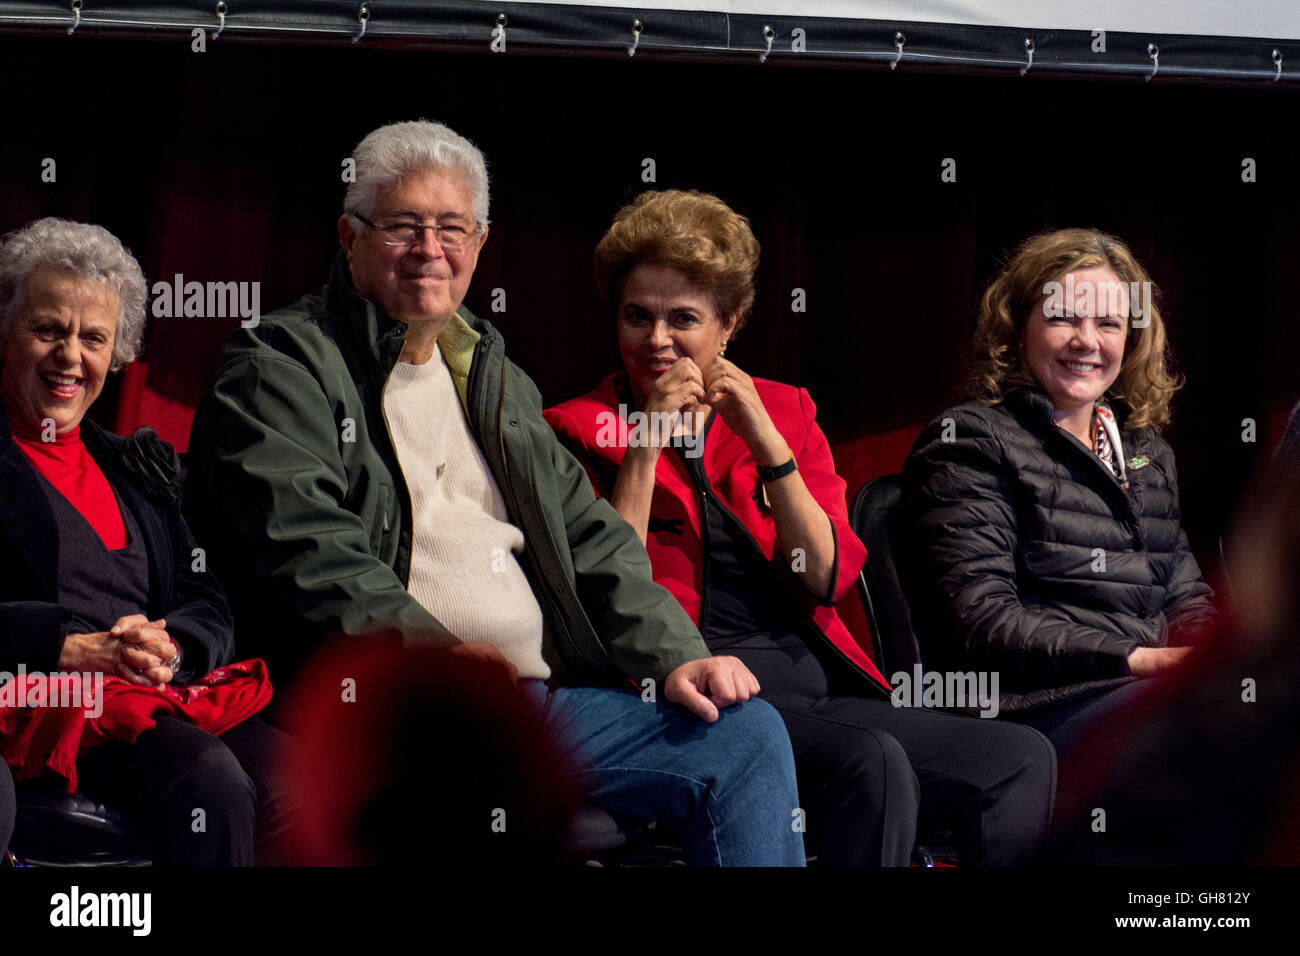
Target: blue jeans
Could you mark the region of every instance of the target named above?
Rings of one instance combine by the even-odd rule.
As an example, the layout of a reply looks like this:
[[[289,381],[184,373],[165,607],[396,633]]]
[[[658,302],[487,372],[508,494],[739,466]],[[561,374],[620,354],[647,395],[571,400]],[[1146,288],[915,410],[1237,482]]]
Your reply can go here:
[[[771,706],[756,698],[721,710],[717,723],[708,724],[674,703],[644,702],[636,691],[595,687],[549,687],[541,680],[520,680],[520,688],[537,709],[588,802],[634,818],[682,825],[687,862],[697,866],[804,866],[803,828],[796,829],[798,801],[792,749],[782,719]]]

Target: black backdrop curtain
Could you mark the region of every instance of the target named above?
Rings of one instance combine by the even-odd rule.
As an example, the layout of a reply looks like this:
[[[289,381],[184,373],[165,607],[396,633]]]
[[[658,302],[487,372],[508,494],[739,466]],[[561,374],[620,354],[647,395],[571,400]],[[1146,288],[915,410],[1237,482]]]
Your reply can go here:
[[[322,285],[335,248],[342,161],[362,134],[388,121],[424,117],[447,122],[485,150],[493,177],[492,230],[466,303],[503,329],[511,356],[531,373],[549,404],[589,388],[618,362],[613,329],[594,294],[590,254],[616,208],[646,187],[712,190],[751,218],[763,247],[755,316],[730,353],[748,372],[809,387],[851,493],[864,479],[897,469],[918,426],[954,401],[977,294],[1006,249],[1047,226],[1093,225],[1129,241],[1160,286],[1173,349],[1187,378],[1169,434],[1179,460],[1186,527],[1207,570],[1248,471],[1300,391],[1300,334],[1291,282],[1300,245],[1295,228],[1297,162],[1286,134],[1299,95],[1285,84],[1223,87],[993,75],[961,76],[750,63],[656,62],[652,57],[594,60],[382,49],[209,43],[206,53],[191,52],[188,37],[134,40],[78,37],[0,37],[8,88],[0,163],[0,230],[51,214],[101,223],[133,247],[151,282],[179,274],[201,281],[259,280],[266,312]],[[152,321],[146,364],[102,398],[95,415],[119,429],[150,420],[183,447],[192,407],[232,320],[161,319]],[[1242,442],[1243,418],[1257,422],[1259,442]],[[956,160],[956,183],[940,181],[945,158]],[[795,288],[806,293],[807,312],[790,311]],[[56,160],[56,182],[41,181],[44,159]],[[1255,160],[1258,182],[1241,181],[1246,158]],[[493,312],[493,289],[505,289],[506,312]],[[655,183],[641,179],[646,158],[655,161]]]

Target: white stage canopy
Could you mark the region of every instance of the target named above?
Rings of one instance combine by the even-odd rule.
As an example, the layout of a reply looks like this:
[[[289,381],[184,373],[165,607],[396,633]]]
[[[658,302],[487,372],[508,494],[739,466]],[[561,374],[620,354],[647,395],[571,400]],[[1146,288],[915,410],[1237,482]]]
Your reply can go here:
[[[198,30],[236,42],[333,42],[484,53],[608,57],[633,55],[771,65],[918,69],[957,72],[1012,69],[1034,74],[1098,74],[1121,80],[1260,82],[1300,83],[1300,0],[1046,0],[570,0],[566,2],[433,0],[0,0],[0,32],[139,34]]]
[[[751,15],[772,15],[790,19],[808,17],[1060,30],[1171,34],[1282,39],[1300,39],[1300,0],[1089,0],[1088,4],[1072,0],[909,0],[745,0],[568,0],[562,5],[627,9],[631,11],[673,10]]]

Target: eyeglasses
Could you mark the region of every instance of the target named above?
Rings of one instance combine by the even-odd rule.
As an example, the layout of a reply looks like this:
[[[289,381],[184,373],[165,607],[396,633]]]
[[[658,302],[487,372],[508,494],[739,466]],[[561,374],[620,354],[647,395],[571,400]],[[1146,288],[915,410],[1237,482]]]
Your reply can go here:
[[[380,240],[385,245],[409,248],[421,241],[425,229],[432,229],[440,246],[447,252],[460,253],[467,249],[475,237],[483,233],[483,227],[476,223],[472,229],[458,223],[438,224],[403,219],[385,220],[378,223],[372,222],[360,214],[352,213],[354,217],[378,232]]]

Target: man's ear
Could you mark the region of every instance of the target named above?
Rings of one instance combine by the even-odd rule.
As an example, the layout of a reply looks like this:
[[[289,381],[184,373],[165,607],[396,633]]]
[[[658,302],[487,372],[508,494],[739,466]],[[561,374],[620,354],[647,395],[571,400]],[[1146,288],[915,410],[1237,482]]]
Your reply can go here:
[[[341,245],[348,259],[350,260],[352,247],[358,235],[357,230],[350,215],[345,213],[340,216],[338,223],[338,231]]]

